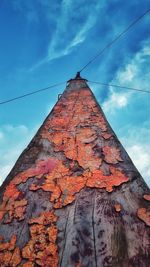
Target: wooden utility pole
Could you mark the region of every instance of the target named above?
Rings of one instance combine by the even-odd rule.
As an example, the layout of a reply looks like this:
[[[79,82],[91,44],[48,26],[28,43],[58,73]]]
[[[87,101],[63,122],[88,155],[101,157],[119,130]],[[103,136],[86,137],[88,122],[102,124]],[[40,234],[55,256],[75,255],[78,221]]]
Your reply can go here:
[[[81,79],[79,72],[75,79],[68,81],[67,87],[31,142],[21,155],[0,189],[1,198],[0,215],[0,267],[14,267],[18,266],[27,267],[118,267],[150,267],[150,227],[150,213],[149,208],[150,192],[144,181],[108,123],[85,79]]]

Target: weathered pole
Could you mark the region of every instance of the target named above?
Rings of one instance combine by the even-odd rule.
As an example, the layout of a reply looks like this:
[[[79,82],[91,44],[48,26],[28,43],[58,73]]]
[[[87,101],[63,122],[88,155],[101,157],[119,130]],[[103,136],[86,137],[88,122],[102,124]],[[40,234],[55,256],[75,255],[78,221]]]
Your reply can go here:
[[[0,267],[10,266],[35,267],[39,266],[50,267],[150,267],[150,213],[149,208],[150,192],[144,181],[108,123],[102,111],[88,85],[86,80],[81,78],[79,74],[68,82],[66,89],[41,127],[29,145],[21,155],[0,189],[1,200],[0,213]]]

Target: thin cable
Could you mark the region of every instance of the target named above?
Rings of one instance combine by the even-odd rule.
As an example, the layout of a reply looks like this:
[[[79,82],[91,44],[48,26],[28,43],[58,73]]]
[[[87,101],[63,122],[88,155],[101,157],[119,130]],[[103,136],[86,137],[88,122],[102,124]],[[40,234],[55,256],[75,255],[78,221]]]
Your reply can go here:
[[[146,12],[137,18],[126,27],[128,28],[126,28],[117,36],[109,43],[101,50],[83,67],[80,71],[81,72],[89,65],[95,60],[96,60],[96,58],[103,54],[106,49],[110,47],[120,38],[128,31],[139,21],[150,12],[150,9],[146,10],[148,11],[144,11]]]
[[[145,90],[141,89],[140,89],[129,87],[118,85],[104,83],[100,82],[88,81],[89,82],[102,85],[107,86],[115,87],[125,89],[136,91],[148,93],[150,93],[150,91]]]
[[[48,89],[61,85],[67,83],[65,82],[67,81],[56,84],[52,85],[48,87],[33,91],[23,95],[15,97],[15,98],[10,99],[0,102],[0,105],[5,104],[9,102],[10,102],[23,98],[37,93],[48,90]]]

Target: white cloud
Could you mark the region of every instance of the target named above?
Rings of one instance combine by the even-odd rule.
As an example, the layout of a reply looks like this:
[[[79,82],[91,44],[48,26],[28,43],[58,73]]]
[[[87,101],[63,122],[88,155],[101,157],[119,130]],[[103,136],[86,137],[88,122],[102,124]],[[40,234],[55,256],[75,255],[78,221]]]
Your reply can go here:
[[[137,72],[137,67],[135,63],[130,63],[132,64],[128,64],[123,72],[118,73],[118,77],[117,77],[119,82],[122,84],[126,82],[128,82],[132,81],[135,76]]]
[[[134,55],[124,67],[120,68],[116,74],[116,76],[113,80],[109,82],[110,84],[119,85],[141,89],[149,90],[150,79],[148,67],[148,63],[149,59],[148,58],[150,55],[150,47],[148,46],[148,42],[144,42],[143,45],[142,49]],[[109,87],[110,91],[109,97],[107,98],[103,104],[104,111],[107,113],[108,112],[114,113],[119,109],[121,109],[127,107],[129,103],[131,103],[135,98],[139,98],[143,96],[138,92],[135,92],[124,89],[123,88],[121,89],[113,87]]]
[[[76,2],[64,0],[61,5],[61,11],[60,16],[59,16],[57,21],[56,30],[51,41],[49,45],[48,52],[47,60],[50,60],[58,58],[67,55],[71,52],[74,47],[84,42],[87,36],[89,31],[94,25],[97,19],[98,13],[99,7],[100,9],[100,4],[95,3],[94,7],[92,4],[92,7],[93,11],[91,15],[90,8],[88,9],[83,4],[82,8],[85,12],[84,17],[86,14],[86,18],[84,18],[84,22],[80,22],[81,18],[81,3],[80,1],[76,1]],[[75,17],[76,22],[74,28],[73,25],[73,19],[72,15],[76,13],[76,19]],[[78,10],[78,13],[74,11],[75,9]],[[83,20],[83,15],[82,18]]]
[[[150,147],[150,120],[149,116],[150,112],[150,95],[145,93],[135,92],[123,89],[115,88],[110,87],[110,93],[108,97],[103,104],[103,108],[106,114],[109,119],[111,125],[115,130],[120,140],[123,145],[139,171],[145,180],[150,187],[150,155],[149,151]],[[113,84],[142,89],[150,90],[149,83],[150,85],[149,66],[150,47],[148,46],[148,42],[144,42],[142,46],[141,50],[136,53],[132,58],[128,59],[128,63],[123,67],[120,68],[117,73],[113,80],[108,83]]]
[[[108,113],[109,112],[113,113],[117,110],[115,109],[121,109],[126,107],[128,103],[130,95],[131,94],[124,93],[120,93],[114,92],[111,88],[110,91],[111,92],[109,97],[103,104],[103,106],[104,112]]]
[[[98,3],[95,0],[89,4],[88,8],[84,0],[81,1],[77,0],[78,1],[63,0],[59,6],[59,10],[58,14],[55,18],[55,30],[50,37],[50,40],[47,51],[47,55],[28,70],[32,72],[43,64],[50,61],[67,55],[71,53],[75,47],[79,45],[85,41],[88,35],[90,30],[92,29],[96,22],[99,14],[99,10],[103,8],[104,2]],[[92,8],[93,12],[89,12]]]
[[[3,132],[0,132],[0,142],[4,137]]]
[[[141,174],[148,185],[150,186],[150,155],[149,150],[150,146],[150,142],[149,138],[147,138],[146,134],[149,133],[150,135],[150,129],[144,128],[140,129],[140,127],[135,129],[132,129],[132,126],[130,126],[130,132],[126,137],[120,138],[121,141],[136,167]],[[145,137],[146,135],[146,139]]]
[[[129,85],[127,86],[138,88],[140,87],[144,89],[145,88],[146,90],[148,84],[148,80],[149,82],[150,80],[148,65],[150,54],[150,49],[148,40],[147,42],[144,42],[143,45],[142,49],[138,52],[136,53],[132,59],[129,59],[129,62],[123,69],[119,70],[114,81],[114,82],[118,82],[118,84],[125,85]],[[147,77],[146,78],[146,79],[143,78]]]
[[[4,138],[0,140],[0,171],[1,169],[0,176],[0,184],[1,184],[8,174],[12,168],[16,161],[19,156],[28,144],[35,133],[38,127],[34,127],[36,128],[30,130],[24,125],[20,125],[16,126],[12,125],[5,125],[1,126],[0,132]]]
[[[137,144],[127,148],[127,150],[131,157],[135,163],[135,164],[139,170],[140,170],[142,174],[143,172],[143,176],[148,178],[148,176],[150,177],[150,160],[149,149],[148,147],[142,144]],[[149,183],[150,185],[150,179],[149,177],[149,180],[147,180]]]

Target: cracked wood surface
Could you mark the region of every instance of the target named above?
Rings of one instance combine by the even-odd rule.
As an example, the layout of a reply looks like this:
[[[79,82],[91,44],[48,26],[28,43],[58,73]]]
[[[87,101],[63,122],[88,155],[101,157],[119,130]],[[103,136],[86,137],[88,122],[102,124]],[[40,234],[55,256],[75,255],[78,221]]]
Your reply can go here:
[[[29,145],[22,154],[1,187],[0,224],[0,267],[13,267],[17,266],[28,267],[68,267],[150,267],[149,253],[150,217],[149,203],[150,199],[150,192],[144,181],[138,172],[108,123],[103,113],[86,82],[86,80],[77,78],[69,81],[66,89],[41,127]]]

